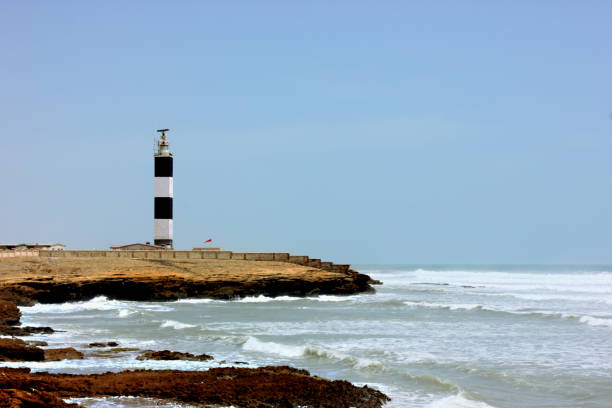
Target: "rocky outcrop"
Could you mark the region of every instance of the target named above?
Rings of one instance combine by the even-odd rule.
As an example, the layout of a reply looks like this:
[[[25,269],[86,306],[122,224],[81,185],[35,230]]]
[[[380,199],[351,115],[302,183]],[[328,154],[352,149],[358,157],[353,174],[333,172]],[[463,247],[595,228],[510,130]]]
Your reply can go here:
[[[62,399],[51,393],[34,389],[27,390],[13,389],[0,389],[0,407],[3,408],[78,408],[79,404],[70,404],[63,401]]]
[[[82,359],[84,354],[71,347],[67,348],[47,349],[42,349],[36,346],[31,345],[20,339],[16,338],[0,338],[0,361],[57,361],[67,359]]]
[[[45,357],[43,349],[33,346],[27,345],[23,340],[15,338],[0,338],[0,361],[43,361]]]
[[[280,262],[258,262],[234,260],[167,260],[88,258],[40,258],[21,265],[18,260],[10,264],[0,263],[0,299],[13,301],[18,305],[30,305],[36,302],[45,303],[58,303],[89,300],[97,296],[105,296],[111,299],[143,301],[165,301],[189,298],[233,299],[248,296],[262,295],[272,297],[285,295],[294,296],[307,296],[319,294],[353,294],[373,291],[369,276],[350,270],[346,272],[334,272],[296,264]]]
[[[205,371],[141,370],[89,375],[80,375],[37,373],[30,373],[28,369],[16,369],[0,368],[0,393],[8,390],[27,391],[32,389],[41,390],[60,398],[79,397],[96,397],[117,395],[160,398],[201,405],[226,406],[235,406],[246,408],[298,407],[303,406],[345,408],[380,408],[389,398],[382,393],[366,386],[357,387],[345,381],[333,381],[311,376],[307,371],[288,367],[263,367],[255,369],[230,367],[232,368],[217,368]],[[62,407],[68,405],[48,405]]]
[[[214,359],[212,356],[206,354],[196,355],[189,353],[175,352],[167,350],[157,351],[147,350],[140,355],[135,359],[140,360],[176,360],[199,361],[206,361]]]
[[[11,326],[19,324],[21,315],[21,313],[16,305],[12,302],[4,300],[0,300],[0,326]]]
[[[98,342],[90,343],[89,342],[88,347],[93,348],[115,347],[116,347],[120,344],[118,342],[112,341],[110,342]]]
[[[67,347],[69,348],[45,349],[44,350],[44,361],[56,361],[70,359],[84,359],[84,354],[71,347]]]
[[[369,276],[358,274],[353,276],[346,274],[339,274],[333,279],[306,281],[300,278],[280,277],[254,280],[236,281],[199,281],[170,276],[166,277],[146,277],[93,279],[70,282],[35,281],[4,285],[0,290],[6,297],[18,299],[20,305],[36,302],[45,303],[59,303],[88,300],[98,296],[105,296],[111,299],[142,301],[167,301],[188,298],[232,299],[241,297],[262,295],[271,297],[284,296],[303,296],[319,294],[351,294],[370,291]]]
[[[17,336],[28,336],[32,334],[48,334],[55,333],[53,329],[49,327],[33,327],[27,326],[23,327],[5,326],[0,326],[0,335]]]
[[[44,333],[46,334],[55,332],[49,327],[14,327],[20,323],[21,313],[13,301],[0,300],[0,335],[19,336],[26,336],[35,333]]]

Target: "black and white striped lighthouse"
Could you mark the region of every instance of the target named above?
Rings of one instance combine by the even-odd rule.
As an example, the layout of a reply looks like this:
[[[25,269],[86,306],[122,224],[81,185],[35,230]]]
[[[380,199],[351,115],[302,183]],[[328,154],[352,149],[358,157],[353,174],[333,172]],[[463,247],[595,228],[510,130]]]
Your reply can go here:
[[[173,248],[173,158],[170,152],[168,140],[165,133],[170,129],[161,129],[156,131],[162,133],[157,143],[157,152],[154,157],[154,168],[155,183],[154,190],[154,244],[169,248]]]

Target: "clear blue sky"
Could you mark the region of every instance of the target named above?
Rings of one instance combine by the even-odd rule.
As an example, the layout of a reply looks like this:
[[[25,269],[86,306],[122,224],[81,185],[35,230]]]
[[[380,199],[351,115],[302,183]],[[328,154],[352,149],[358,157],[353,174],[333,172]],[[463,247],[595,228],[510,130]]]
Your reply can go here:
[[[106,248],[111,245],[153,240],[153,170],[152,141],[156,129],[167,126],[175,161],[175,245],[187,250],[211,237],[215,245],[234,250],[286,251],[350,263],[612,263],[612,1],[422,1],[191,1],[0,1],[0,6],[0,101],[2,193],[0,203],[0,242],[64,242],[71,248]]]

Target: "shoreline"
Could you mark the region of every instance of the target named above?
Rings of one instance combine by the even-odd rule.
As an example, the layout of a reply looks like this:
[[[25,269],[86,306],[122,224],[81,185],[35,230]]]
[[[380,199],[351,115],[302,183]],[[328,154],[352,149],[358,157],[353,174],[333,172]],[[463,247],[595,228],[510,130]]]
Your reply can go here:
[[[53,328],[38,328],[18,327],[21,314],[16,305],[27,306],[37,303],[63,303],[89,300],[97,296],[105,296],[109,299],[147,301],[167,301],[188,298],[234,299],[247,296],[311,296],[321,294],[345,295],[373,292],[371,277],[350,270],[344,273],[325,271],[315,268],[279,262],[263,262],[224,260],[184,260],[178,261],[131,259],[126,260],[24,258],[0,261],[0,334],[20,337],[35,333],[53,333]],[[380,408],[389,398],[381,392],[365,386],[358,387],[344,380],[329,380],[310,375],[309,371],[283,366],[249,368],[235,367],[209,368],[205,371],[159,370],[126,370],[119,372],[99,374],[52,374],[45,372],[32,373],[29,369],[0,367],[0,398],[16,406],[27,401],[33,406],[66,408],[79,406],[63,401],[69,398],[136,396],[206,406],[267,407],[287,407],[306,406]],[[0,344],[0,360],[7,361],[28,361],[23,359],[34,358],[38,361],[51,361],[46,358],[83,359],[83,353],[73,349],[40,349],[46,345],[25,342],[13,336]],[[161,355],[169,359],[183,359],[188,353],[142,351],[144,356]],[[190,355],[186,358],[204,357]]]
[[[98,296],[105,296],[110,299],[144,301],[167,301],[185,298],[205,298],[229,300],[247,296],[313,296],[319,294],[345,295],[374,292],[372,285],[377,283],[368,276],[349,269],[347,272],[333,272],[311,267],[276,261],[217,260],[209,259],[161,260],[137,258],[13,258],[0,261],[0,299],[14,301],[17,305],[26,306],[36,303],[59,303],[88,300]]]

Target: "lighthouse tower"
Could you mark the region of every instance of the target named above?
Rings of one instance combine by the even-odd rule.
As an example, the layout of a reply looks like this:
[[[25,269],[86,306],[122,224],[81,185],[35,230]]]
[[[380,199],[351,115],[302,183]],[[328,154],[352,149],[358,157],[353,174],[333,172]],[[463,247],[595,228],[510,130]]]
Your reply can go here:
[[[165,133],[170,129],[161,129],[156,131],[162,133],[157,143],[157,151],[154,157],[154,175],[155,179],[154,194],[154,244],[171,249],[173,246],[173,158],[169,148],[169,143]]]

